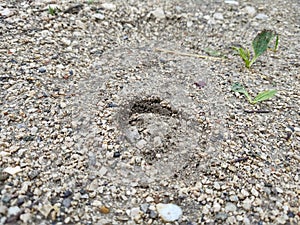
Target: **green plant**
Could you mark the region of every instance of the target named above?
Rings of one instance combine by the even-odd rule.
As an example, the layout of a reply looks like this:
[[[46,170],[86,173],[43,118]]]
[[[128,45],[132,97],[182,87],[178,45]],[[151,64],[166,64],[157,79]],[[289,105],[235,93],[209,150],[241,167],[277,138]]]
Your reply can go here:
[[[255,104],[259,102],[267,100],[274,96],[277,92],[276,90],[267,90],[260,93],[252,100],[251,96],[249,95],[247,91],[242,84],[238,83],[234,83],[231,88],[232,91],[244,94],[249,102],[249,103],[254,104]]]
[[[48,13],[53,16],[57,14],[57,8],[56,8],[49,6],[48,9]]]
[[[278,49],[279,41],[279,35],[276,35],[275,45],[273,50],[275,53]]]
[[[268,30],[264,30],[258,34],[254,39],[252,42],[252,47],[254,52],[254,56],[251,60],[251,55],[249,49],[240,47],[233,47],[234,51],[235,49],[244,61],[247,68],[250,68],[252,64],[256,61],[258,57],[262,55],[267,50],[272,39],[276,36],[275,46],[274,47],[273,51],[277,52],[279,41],[279,37],[274,31]]]

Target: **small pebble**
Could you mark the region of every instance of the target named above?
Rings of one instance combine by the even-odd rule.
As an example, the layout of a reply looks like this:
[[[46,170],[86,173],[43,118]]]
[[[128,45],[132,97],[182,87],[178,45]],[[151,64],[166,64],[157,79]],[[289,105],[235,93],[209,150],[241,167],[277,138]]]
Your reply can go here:
[[[217,214],[216,213],[215,219],[218,220],[226,220],[228,218],[228,214],[221,212]]]
[[[32,217],[33,216],[29,213],[24,213],[26,214],[21,214],[20,216],[20,220],[24,222],[26,224],[27,224],[31,221]]]
[[[179,219],[182,215],[182,211],[180,207],[174,204],[162,204],[160,203],[156,205],[159,216],[160,214],[161,219],[165,222],[173,222]]]
[[[114,4],[110,3],[104,3],[100,5],[102,6],[101,7],[107,10],[115,11],[117,8],[118,7]]]
[[[69,208],[71,205],[71,199],[69,198],[65,198],[62,203],[64,207]]]
[[[151,209],[149,214],[150,218],[154,219],[157,218],[158,215],[156,211],[152,210]]]
[[[7,211],[8,210],[6,206],[2,205],[0,205],[0,214],[5,215]]]
[[[255,18],[260,20],[264,20],[268,19],[268,16],[265,14],[260,13],[256,15]]]
[[[147,143],[145,140],[141,140],[137,142],[136,147],[139,149],[143,149]]]
[[[213,16],[214,19],[219,20],[224,20],[223,14],[221,13],[215,13]]]
[[[41,67],[38,69],[39,73],[45,73],[46,72],[46,68],[45,67]]]
[[[116,158],[120,157],[121,155],[121,153],[119,152],[114,152],[113,157]]]
[[[254,17],[256,13],[256,9],[254,7],[250,6],[246,6],[244,10],[245,10],[245,11],[250,17]]]
[[[221,205],[218,203],[214,203],[212,208],[213,208],[214,213],[215,212],[219,212],[221,208]]]
[[[157,8],[157,9],[151,12],[151,13],[155,18],[160,19],[165,19],[165,17],[166,17],[163,9],[161,8]]]
[[[0,15],[5,16],[7,17],[12,15],[13,14],[11,10],[9,8],[5,8],[0,11]]]
[[[148,203],[144,203],[140,205],[141,210],[145,213],[146,213],[149,207],[149,204]]]
[[[238,1],[230,0],[225,0],[226,5],[227,4],[234,5],[239,5],[239,2]]]
[[[110,213],[110,209],[104,206],[101,206],[99,209],[99,210],[102,214],[106,214]]]
[[[21,209],[17,206],[13,206],[9,208],[8,209],[8,216],[16,215],[21,212]]]
[[[247,198],[242,202],[242,206],[246,211],[247,209],[247,211],[251,209],[252,203],[252,201],[248,198]]]
[[[228,202],[227,204],[226,202],[225,211],[228,212],[233,212],[237,210],[237,208],[235,204]]]
[[[193,26],[193,21],[187,21],[187,26],[188,28]]]
[[[102,20],[106,17],[102,14],[100,13],[97,13],[93,14],[93,16],[94,18],[100,20]]]

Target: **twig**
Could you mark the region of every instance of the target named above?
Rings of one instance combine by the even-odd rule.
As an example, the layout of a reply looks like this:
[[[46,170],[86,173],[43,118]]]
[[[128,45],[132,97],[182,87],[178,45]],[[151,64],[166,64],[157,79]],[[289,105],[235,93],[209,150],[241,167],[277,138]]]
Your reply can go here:
[[[185,53],[176,51],[169,50],[157,48],[154,50],[157,51],[167,53],[179,55],[184,56],[193,57],[205,59],[216,60],[226,60],[223,58],[219,57],[215,57],[207,56],[196,54]]]
[[[268,110],[244,110],[245,113],[270,113],[270,111]]]
[[[246,157],[242,157],[232,160],[231,163],[233,163],[244,162],[248,160],[249,158],[247,155]]]

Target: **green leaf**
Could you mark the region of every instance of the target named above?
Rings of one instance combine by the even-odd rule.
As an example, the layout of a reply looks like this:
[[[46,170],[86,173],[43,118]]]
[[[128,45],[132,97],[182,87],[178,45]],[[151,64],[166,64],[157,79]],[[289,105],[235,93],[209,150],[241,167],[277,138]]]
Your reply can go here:
[[[238,83],[234,83],[231,88],[231,90],[235,92],[244,93],[245,91],[245,89],[242,84]]]
[[[238,83],[234,83],[231,88],[232,91],[244,94],[249,102],[252,102],[252,100],[250,96],[242,84]]]
[[[252,102],[254,104],[258,102],[266,100],[274,96],[277,92],[276,90],[268,90],[264,91],[258,94]]]
[[[268,47],[268,46],[270,42],[275,36],[275,32],[270,30],[264,30],[258,34],[253,41],[252,44],[255,55],[255,58],[257,58],[261,55],[266,51],[267,51]]]
[[[220,52],[210,48],[205,48],[204,51],[206,53],[210,56],[216,57],[220,57],[224,55]]]
[[[233,47],[233,49],[237,51],[245,63],[247,68],[249,68],[250,60],[250,53],[248,49],[246,49],[239,47]]]
[[[56,15],[56,8],[51,8],[53,7],[49,6],[48,9],[49,14],[53,16]]]
[[[279,41],[279,34],[278,36],[277,34],[275,44],[274,51],[275,53],[278,49]]]

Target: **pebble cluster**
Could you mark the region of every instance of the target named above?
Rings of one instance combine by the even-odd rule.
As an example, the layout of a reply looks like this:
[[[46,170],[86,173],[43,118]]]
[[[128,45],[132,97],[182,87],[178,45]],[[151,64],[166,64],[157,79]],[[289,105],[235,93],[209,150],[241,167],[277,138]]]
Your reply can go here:
[[[0,224],[97,224],[101,225],[134,224],[182,224],[186,225],[207,224],[300,224],[300,108],[299,104],[300,70],[299,18],[300,4],[296,1],[236,1],[228,0],[208,1],[158,0],[102,1],[43,0],[29,1],[0,1]],[[252,38],[262,29],[273,29],[280,35],[279,52],[266,52],[248,71],[241,60],[230,47],[240,45],[250,47]],[[278,94],[268,101],[255,105],[249,105],[242,95],[229,91],[233,82],[242,82],[252,96],[266,89],[278,89]],[[179,53],[214,56],[217,51],[224,59],[199,58]]]

